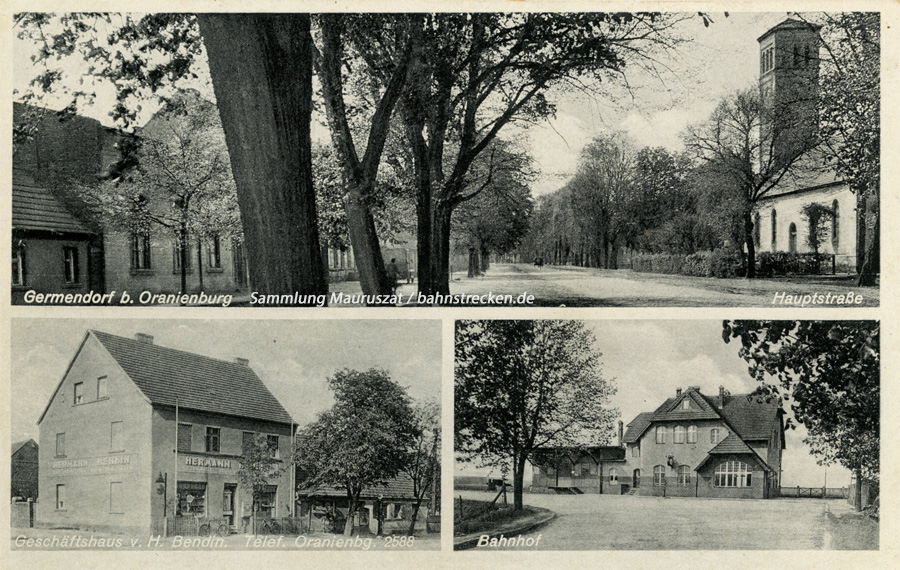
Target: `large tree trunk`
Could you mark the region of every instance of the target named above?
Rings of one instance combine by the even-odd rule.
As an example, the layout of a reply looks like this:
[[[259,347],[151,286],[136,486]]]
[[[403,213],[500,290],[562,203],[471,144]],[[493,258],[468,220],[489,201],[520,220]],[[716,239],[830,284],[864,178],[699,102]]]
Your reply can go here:
[[[752,210],[747,210],[744,214],[744,239],[746,246],[746,278],[756,278],[755,259],[756,253],[755,251],[754,226],[752,214]]]
[[[490,269],[490,252],[486,247],[482,246],[480,249],[480,270],[482,274]]]
[[[415,502],[413,505],[413,509],[409,526],[408,531],[408,536],[413,536],[415,531],[415,524],[416,524],[422,500],[422,497],[417,497]]]
[[[434,219],[432,227],[432,277],[436,292],[442,295],[449,295],[450,265],[450,235],[451,229],[452,207],[445,202],[440,202],[434,209]]]
[[[269,294],[327,294],[327,271],[321,256],[312,176],[310,126],[312,103],[312,63],[309,14],[242,14],[200,13],[198,20],[208,55],[211,75],[231,161],[248,255],[250,280],[254,289]]]
[[[524,505],[523,500],[524,485],[525,457],[521,458],[517,458],[514,464],[513,486],[514,502],[514,510],[519,511],[523,510]]]
[[[388,278],[372,213],[361,190],[351,183],[347,198],[344,205],[347,216],[347,224],[353,249],[361,287],[364,293],[369,295],[382,294],[391,294],[393,290],[393,285]]]
[[[479,273],[479,264],[477,252],[475,247],[469,247],[468,254],[468,266],[467,277],[470,278],[476,277]]]
[[[865,256],[859,274],[857,286],[874,286],[876,282],[876,277],[879,272],[880,260],[880,214],[877,210],[877,204],[872,208],[872,198],[865,201],[867,206],[865,214],[860,221],[865,226],[868,219],[874,218],[873,223],[871,228],[866,227],[864,235],[868,235],[868,242],[865,248]]]

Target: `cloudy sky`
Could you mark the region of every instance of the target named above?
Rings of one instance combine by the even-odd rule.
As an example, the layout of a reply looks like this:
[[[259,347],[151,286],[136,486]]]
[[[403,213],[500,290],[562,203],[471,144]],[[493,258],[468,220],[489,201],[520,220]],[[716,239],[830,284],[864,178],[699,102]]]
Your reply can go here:
[[[758,72],[758,46],[756,38],[786,17],[786,12],[732,13],[727,17],[722,13],[710,13],[714,23],[706,28],[699,17],[688,19],[677,26],[676,31],[688,41],[659,58],[659,76],[654,78],[633,69],[626,74],[633,89],[628,91],[609,85],[605,97],[590,96],[570,90],[551,93],[551,99],[558,104],[556,116],[525,131],[509,128],[501,135],[530,148],[540,174],[533,187],[533,194],[538,195],[558,189],[573,172],[581,149],[592,137],[605,132],[623,131],[639,146],[663,146],[675,151],[681,148],[680,134],[687,125],[707,117],[724,94],[756,84]],[[17,40],[14,45],[14,88],[23,91],[38,72],[29,61],[36,45],[26,40]],[[96,107],[79,110],[109,125],[108,113],[114,100],[114,91],[99,85]],[[62,60],[59,65],[68,72],[68,84],[77,86],[86,66]],[[202,80],[194,85],[212,99],[211,90],[207,84],[208,69],[202,64],[197,71]],[[313,130],[314,138],[323,141],[329,140],[326,128],[318,123]],[[63,102],[50,96],[43,104],[59,109]],[[146,104],[142,115],[146,121],[155,107]]]
[[[39,431],[36,422],[89,328],[131,338],[139,332],[153,335],[155,344],[230,361],[237,357],[249,358],[251,367],[297,422],[302,425],[316,419],[316,414],[329,408],[334,401],[325,380],[339,369],[383,369],[415,399],[440,402],[441,348],[441,322],[436,320],[255,320],[57,319],[13,319],[12,324],[11,369],[11,440],[38,439]]]
[[[654,411],[667,397],[674,397],[678,387],[698,386],[703,394],[716,396],[721,385],[733,394],[749,393],[756,387],[749,375],[746,362],[738,356],[739,345],[734,342],[725,345],[722,339],[722,322],[718,320],[637,320],[619,321],[588,321],[597,338],[596,349],[602,353],[602,373],[605,378],[614,380],[618,390],[611,403],[620,410],[620,417],[626,425],[642,412]],[[827,469],[817,465],[803,441],[806,434],[801,425],[794,430],[786,430],[786,448],[783,454],[783,486],[822,486]],[[850,473],[837,465],[827,468],[828,486],[843,486],[849,483]],[[458,466],[458,473],[474,475],[487,474],[487,470],[475,469],[470,465]]]

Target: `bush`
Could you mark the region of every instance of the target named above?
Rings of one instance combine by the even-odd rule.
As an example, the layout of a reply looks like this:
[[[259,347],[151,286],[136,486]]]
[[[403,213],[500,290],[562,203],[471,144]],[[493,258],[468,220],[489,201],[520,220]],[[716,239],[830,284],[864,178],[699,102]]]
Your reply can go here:
[[[757,275],[768,277],[776,275],[814,275],[821,274],[823,270],[831,270],[833,255],[828,254],[773,252],[761,252],[756,257]]]
[[[698,251],[689,255],[667,254],[639,254],[634,256],[632,260],[632,270],[639,272],[646,272],[704,277],[717,277],[721,278],[743,276],[744,273],[740,256],[732,250]]]

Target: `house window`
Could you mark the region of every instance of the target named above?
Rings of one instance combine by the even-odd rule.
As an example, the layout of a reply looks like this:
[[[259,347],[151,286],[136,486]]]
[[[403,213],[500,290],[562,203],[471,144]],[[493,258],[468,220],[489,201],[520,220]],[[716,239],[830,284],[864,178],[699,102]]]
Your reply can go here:
[[[656,429],[656,444],[664,444],[666,441],[666,428],[663,426],[658,426]]]
[[[610,484],[618,484],[618,472],[616,468],[611,468],[609,471],[609,480]]]
[[[653,486],[665,486],[665,466],[661,465],[655,465],[653,471]]]
[[[124,514],[124,503],[122,489],[122,482],[110,482],[109,511],[112,514]]]
[[[22,286],[26,285],[25,270],[25,249],[23,245],[13,246],[12,255],[12,285],[17,286]]]
[[[217,453],[220,451],[220,428],[210,427],[206,427],[206,452]]]
[[[677,481],[679,486],[686,486],[690,485],[691,481],[690,468],[686,465],[680,465],[677,470]]]
[[[79,279],[78,254],[78,249],[75,247],[68,246],[63,248],[64,258],[64,275],[65,283],[72,284],[78,283]]]
[[[267,438],[267,443],[269,451],[271,457],[276,459],[280,457],[279,444],[279,436],[270,434],[266,436]]]
[[[635,444],[632,448],[632,457],[640,457],[640,448],[639,444]]]
[[[690,425],[687,430],[687,443],[697,443],[697,425]]]
[[[98,378],[97,383],[97,399],[108,399],[108,390],[107,377],[103,376]]]
[[[213,236],[208,253],[208,268],[213,269],[221,269],[221,249],[220,238],[218,234]]]
[[[714,476],[714,483],[716,487],[749,487],[751,484],[751,471],[746,463],[739,461],[727,461],[717,465]]]
[[[711,444],[715,444],[719,442],[720,440],[720,430],[717,428],[712,428],[710,432],[710,442]]]
[[[65,457],[66,455],[65,437],[66,433],[56,433],[56,457]]]
[[[188,423],[179,423],[178,426],[177,447],[179,452],[190,452],[192,448],[192,424]]]
[[[839,240],[839,204],[837,200],[834,200],[832,204],[832,222],[831,235],[833,251],[836,255],[838,251],[840,241]]]
[[[683,444],[685,441],[685,431],[686,431],[684,426],[676,426],[674,429],[674,443],[679,444]]]
[[[83,403],[83,383],[79,382],[74,384],[74,403],[79,404]]]
[[[242,434],[242,454],[245,449],[250,445],[252,445],[256,434],[254,432],[250,432],[244,431]]]
[[[66,506],[65,484],[56,484],[56,510],[64,510]]]
[[[797,253],[797,229],[795,224],[791,223],[789,227],[789,245],[788,245],[790,253]]]
[[[173,246],[173,270],[176,272],[180,272],[182,265],[182,246],[181,241],[176,237]],[[188,270],[192,270],[192,258],[189,245],[186,248],[185,262],[184,267]]]
[[[111,422],[110,452],[125,452],[123,428],[123,424],[122,420],[117,422]]]
[[[690,409],[690,403],[689,399],[685,398],[682,402],[682,409],[686,410]]]
[[[770,214],[771,222],[771,251],[773,252],[777,251],[777,215],[775,209],[772,209]]]
[[[132,234],[131,261],[131,268],[134,270],[147,270],[151,269],[151,242],[149,232],[138,234]]]
[[[263,489],[259,497],[259,502],[258,507],[259,515],[265,518],[271,518],[277,516],[276,509],[277,485],[266,485]]]
[[[183,515],[187,515],[191,514],[200,516],[204,516],[206,512],[206,482],[179,481],[177,485],[177,495],[178,499],[177,514]]]

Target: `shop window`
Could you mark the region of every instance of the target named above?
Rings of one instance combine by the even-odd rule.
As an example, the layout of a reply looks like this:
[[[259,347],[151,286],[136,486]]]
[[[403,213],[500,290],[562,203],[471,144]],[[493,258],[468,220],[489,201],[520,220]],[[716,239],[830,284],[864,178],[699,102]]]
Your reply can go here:
[[[123,424],[122,420],[115,422],[111,422],[111,443],[110,452],[121,452],[125,451],[124,439]]]
[[[618,472],[616,468],[610,468],[609,473],[609,483],[612,484],[618,484]]]
[[[277,486],[275,485],[266,485],[263,489],[259,496],[258,512],[261,517],[270,518],[277,516],[276,508]]]
[[[208,253],[208,269],[221,269],[221,244],[219,235],[215,234],[212,238]]]
[[[663,426],[658,426],[656,429],[656,444],[666,444],[666,428]]]
[[[655,465],[653,471],[653,486],[665,486],[665,466],[661,465]]]
[[[191,452],[192,446],[192,424],[188,423],[179,423],[178,426],[177,447],[179,452]]]
[[[17,286],[26,286],[25,263],[25,248],[22,244],[17,246],[13,246],[12,257],[12,285]]]
[[[131,255],[131,268],[134,270],[151,270],[151,242],[149,232],[145,233],[138,233],[132,234]]]
[[[677,477],[678,485],[683,486],[689,486],[691,482],[690,468],[686,465],[680,465],[677,470]]]
[[[65,484],[56,484],[56,510],[65,510],[67,504],[66,501]]]
[[[221,431],[220,428],[212,427],[206,427],[206,452],[213,453],[220,453],[220,435]]]
[[[97,384],[97,400],[108,399],[108,380],[106,376],[98,377]]]
[[[56,433],[56,457],[66,457],[66,448],[65,444],[66,442],[65,438],[66,434],[64,433]]]
[[[280,455],[279,444],[279,436],[270,434],[265,437],[267,437],[267,445],[270,453],[270,457],[278,459]]]
[[[177,487],[178,505],[177,510],[177,514],[182,515],[191,515],[204,516],[206,512],[206,482],[179,481]]]
[[[80,404],[84,402],[84,396],[83,385],[82,381],[74,384],[74,404]]]
[[[673,440],[675,444],[683,444],[685,441],[685,431],[686,431],[684,426],[675,426],[674,431],[674,436]]]
[[[124,504],[122,486],[122,482],[110,482],[109,511],[112,514],[124,514]]]
[[[717,465],[714,476],[714,483],[716,487],[747,487],[751,486],[751,472],[749,467],[746,463],[739,461],[727,461]]]
[[[75,284],[79,282],[78,249],[75,247],[68,246],[63,248],[64,260],[64,278],[66,284]]]
[[[697,443],[697,425],[690,425],[687,430],[687,443]]]

